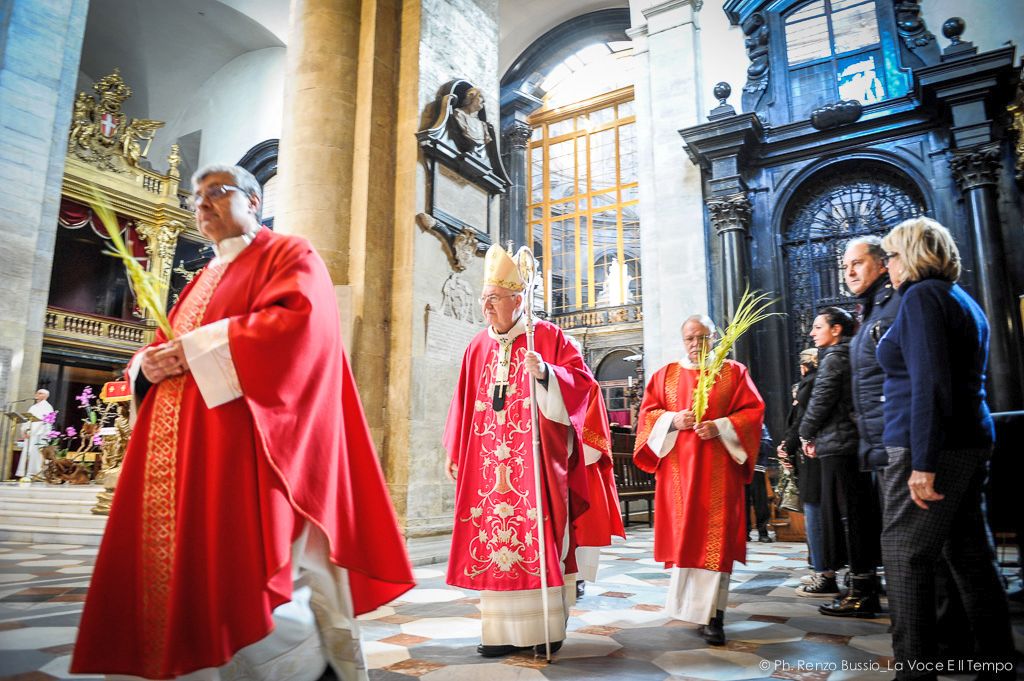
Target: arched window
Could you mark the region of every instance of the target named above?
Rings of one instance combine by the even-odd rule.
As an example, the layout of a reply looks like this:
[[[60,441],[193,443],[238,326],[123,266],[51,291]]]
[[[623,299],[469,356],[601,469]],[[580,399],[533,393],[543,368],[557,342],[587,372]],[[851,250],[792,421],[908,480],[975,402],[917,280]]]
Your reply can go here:
[[[629,73],[620,52],[611,51],[613,43],[602,43],[603,57],[592,46],[584,48],[553,69],[546,83],[561,73],[561,80],[555,80],[542,108],[529,119],[534,129],[530,145],[530,185],[527,236],[547,269],[546,309],[556,315],[573,311],[640,303],[639,226],[636,131],[632,85],[618,87]],[[603,93],[569,105],[553,107],[549,103],[562,101],[566,92],[576,95],[597,91]],[[592,64],[605,64],[607,68],[591,68],[582,60],[592,54]],[[578,65],[577,74],[569,68]]]
[[[843,284],[842,257],[847,241],[853,238],[871,234],[882,236],[902,221],[925,213],[925,203],[920,190],[910,178],[892,166],[878,161],[854,161],[829,168],[813,176],[799,188],[787,207],[783,221],[783,253],[785,261],[789,320],[793,347],[798,349],[810,346],[808,334],[817,309],[834,304],[851,310],[856,302]]]
[[[636,379],[636,362],[631,358],[636,354],[629,350],[615,350],[608,354],[600,363],[596,372],[596,377],[601,387],[602,393],[609,416],[610,422],[630,426],[630,403],[629,390]]]
[[[887,79],[875,0],[813,0],[784,15],[785,46],[788,71],[790,113],[793,119],[807,118],[815,108],[841,100],[856,100],[866,104],[881,101],[892,96]]]

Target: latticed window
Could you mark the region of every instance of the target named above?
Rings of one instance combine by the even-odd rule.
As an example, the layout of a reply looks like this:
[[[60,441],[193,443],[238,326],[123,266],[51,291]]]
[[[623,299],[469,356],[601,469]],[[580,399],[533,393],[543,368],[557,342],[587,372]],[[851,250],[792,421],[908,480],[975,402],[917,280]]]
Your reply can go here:
[[[855,100],[865,103],[881,102],[888,94],[875,0],[813,0],[784,16],[787,61],[789,70],[790,112],[794,119],[807,118],[815,108],[841,100]]]
[[[786,210],[781,244],[785,258],[791,340],[797,350],[812,344],[807,334],[820,307],[835,305],[852,310],[856,302],[843,283],[842,258],[846,243],[853,238],[870,234],[882,236],[902,221],[925,213],[925,203],[917,186],[905,175],[886,164],[866,161],[842,165],[820,174],[803,185]]]
[[[640,240],[638,202],[636,129],[632,86],[628,86],[572,106],[539,112],[531,120],[534,129],[530,147],[531,176],[527,235],[546,272],[545,305],[550,314],[640,303]]]

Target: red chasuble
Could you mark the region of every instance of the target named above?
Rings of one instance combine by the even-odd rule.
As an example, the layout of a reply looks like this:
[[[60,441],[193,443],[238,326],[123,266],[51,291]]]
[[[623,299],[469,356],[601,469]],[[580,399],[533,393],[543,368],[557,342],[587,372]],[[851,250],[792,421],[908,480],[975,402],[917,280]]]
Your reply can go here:
[[[720,438],[701,440],[692,429],[678,432],[673,449],[662,460],[647,446],[651,431],[661,414],[690,408],[699,371],[673,363],[657,371],[648,384],[638,418],[639,430],[635,447],[634,461],[640,469],[655,473],[655,538],[654,557],[668,567],[697,568],[720,572],[732,572],[733,561],[746,562],[745,485],[752,479],[760,441],[764,404],[745,366],[727,359],[712,389],[704,422],[727,416],[748,456],[746,462],[738,465],[730,456]]]
[[[453,535],[447,581],[451,585],[478,590],[511,591],[541,588],[529,386],[529,374],[522,365],[528,344],[525,332],[512,342],[508,393],[503,410],[495,412],[491,402],[501,346],[484,330],[472,340],[464,356],[460,378],[449,410],[444,439],[449,458],[458,464]],[[588,485],[581,447],[588,398],[594,379],[579,354],[556,325],[538,319],[535,330],[535,347],[549,367],[548,385],[557,380],[572,427],[553,422],[539,414],[544,467],[541,477],[545,495],[547,586],[562,586],[561,550],[567,529],[570,535],[564,573],[575,572],[575,540],[569,524],[586,510]],[[568,448],[570,437],[573,443],[571,457]]]
[[[341,341],[335,293],[324,263],[305,240],[264,230],[229,265],[205,268],[184,292],[169,318],[178,335],[218,320],[229,319],[230,349],[243,397],[208,410],[190,373],[153,385],[142,401],[90,586],[71,669],[75,673],[103,672],[163,679],[226,663],[240,648],[264,638],[272,628],[271,610],[292,599],[291,546],[307,522],[319,528],[330,541],[330,561],[348,570],[356,615],[370,611],[413,587],[411,570]]]
[[[600,387],[595,381],[589,395],[583,435],[584,446],[594,449],[601,454],[600,459],[586,466],[589,491],[589,508],[576,522],[576,542],[582,546],[609,546],[613,535],[625,538],[618,496],[614,478],[610,427]]]

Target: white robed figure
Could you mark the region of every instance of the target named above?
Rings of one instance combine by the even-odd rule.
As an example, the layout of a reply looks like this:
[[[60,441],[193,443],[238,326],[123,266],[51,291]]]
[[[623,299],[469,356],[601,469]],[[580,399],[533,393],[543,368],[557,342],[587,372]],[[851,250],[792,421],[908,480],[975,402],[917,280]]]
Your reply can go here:
[[[34,395],[35,402],[27,411],[38,420],[22,423],[21,429],[25,439],[24,449],[15,474],[16,478],[31,477],[39,473],[42,468],[42,457],[41,450],[46,441],[46,436],[51,429],[51,425],[43,420],[46,415],[55,411],[48,401],[49,391],[45,389],[38,389]]]

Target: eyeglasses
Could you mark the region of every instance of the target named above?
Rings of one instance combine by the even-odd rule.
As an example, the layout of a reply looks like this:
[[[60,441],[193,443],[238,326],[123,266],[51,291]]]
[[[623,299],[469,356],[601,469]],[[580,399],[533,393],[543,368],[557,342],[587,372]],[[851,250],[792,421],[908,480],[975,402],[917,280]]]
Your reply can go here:
[[[883,266],[888,266],[891,259],[899,257],[899,253],[893,252],[886,252],[882,258],[882,262]]]
[[[492,295],[482,296],[478,299],[481,305],[496,305],[499,300],[515,296],[520,294],[512,294],[502,295],[490,294]]]
[[[196,191],[188,200],[190,208],[194,210],[204,202],[212,200],[218,200],[222,198],[232,191],[243,192],[242,188],[234,185],[224,184],[226,185],[215,185],[203,192]]]
[[[712,337],[708,335],[701,335],[697,336],[684,336],[682,340],[685,345],[688,345],[697,342],[702,343],[709,340]]]

